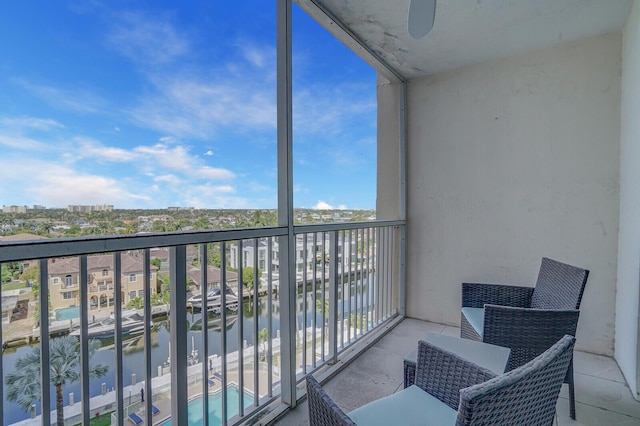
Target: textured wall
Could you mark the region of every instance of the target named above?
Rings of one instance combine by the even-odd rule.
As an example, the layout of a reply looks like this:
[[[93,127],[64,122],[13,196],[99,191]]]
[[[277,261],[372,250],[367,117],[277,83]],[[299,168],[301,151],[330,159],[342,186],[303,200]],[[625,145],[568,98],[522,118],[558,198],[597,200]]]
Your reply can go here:
[[[621,107],[621,155],[620,206],[618,258],[618,275],[616,309],[615,357],[635,397],[638,398],[638,331],[638,316],[640,288],[640,1],[636,1],[630,13],[623,32],[622,94]]]
[[[451,324],[459,324],[460,286],[461,281],[497,282],[533,285],[543,256],[590,269],[591,273],[583,301],[578,334],[578,348],[607,355],[613,355],[615,292],[617,263],[619,200],[621,33],[615,33],[411,81],[408,91],[408,213],[407,307],[409,316]]]

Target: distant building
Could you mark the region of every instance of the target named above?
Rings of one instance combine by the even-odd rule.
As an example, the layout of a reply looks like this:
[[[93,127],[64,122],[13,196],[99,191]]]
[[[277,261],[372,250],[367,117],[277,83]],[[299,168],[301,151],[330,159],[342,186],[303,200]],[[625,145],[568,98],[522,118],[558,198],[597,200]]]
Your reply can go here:
[[[114,208],[113,205],[108,205],[68,205],[67,210],[70,212],[86,213],[106,211],[113,211]]]
[[[303,273],[305,269],[305,264],[308,273],[312,271],[314,263],[319,264],[322,260],[321,254],[323,249],[322,233],[318,233],[314,242],[313,235],[308,235],[306,242],[302,235],[296,236],[296,273]],[[352,240],[349,247],[349,241],[342,241],[342,239],[338,239],[337,246],[338,263],[343,263],[343,252],[346,252],[347,262],[356,260],[358,245],[358,235]],[[255,240],[244,240],[242,247],[242,267],[255,267],[256,251]],[[264,274],[268,273],[267,267],[268,257],[268,245],[265,239],[258,240],[257,255],[258,267]],[[230,266],[237,269],[240,267],[240,260],[239,245],[235,243],[230,244],[229,263]],[[271,262],[272,272],[279,273],[279,248],[277,240],[273,240],[272,245]]]
[[[28,209],[26,205],[22,206],[13,205],[9,206],[2,205],[2,209],[3,213],[13,213],[11,214],[20,213],[27,213]]]
[[[33,205],[32,209],[35,210],[45,210],[46,208],[45,206],[41,205]]]
[[[209,265],[207,268],[207,282],[206,291],[208,291],[221,286],[221,270],[217,267]],[[201,278],[201,269],[198,267],[190,266],[187,271],[187,278],[189,285],[193,285],[203,292]],[[238,278],[237,272],[226,270],[226,284],[233,287],[237,286]]]
[[[192,211],[196,209],[193,207],[168,207],[167,210],[170,211]]]
[[[53,310],[73,306],[80,305],[79,272],[79,264],[78,257],[66,258],[51,259],[48,266],[50,299]],[[113,259],[112,255],[87,256],[88,278],[87,276],[89,306],[91,310],[111,308],[114,304],[114,282]],[[144,297],[144,289],[143,262],[139,259],[130,255],[123,254],[121,260],[122,276],[121,280],[122,300],[123,306],[136,297]],[[150,287],[152,294],[156,292],[157,286],[157,267],[150,265]]]

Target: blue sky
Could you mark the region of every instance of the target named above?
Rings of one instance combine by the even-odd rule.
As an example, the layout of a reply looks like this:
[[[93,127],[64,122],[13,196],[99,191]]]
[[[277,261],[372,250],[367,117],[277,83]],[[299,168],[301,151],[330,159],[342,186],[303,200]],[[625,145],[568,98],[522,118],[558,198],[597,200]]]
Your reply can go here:
[[[112,204],[117,208],[164,208],[170,206],[191,206],[199,208],[277,208],[275,1],[224,2],[220,1],[75,1],[67,2],[22,1],[5,3],[0,23],[0,204],[57,207],[73,204]],[[375,208],[376,170],[376,112],[375,71],[294,5],[293,26],[294,114],[294,205],[306,208]]]

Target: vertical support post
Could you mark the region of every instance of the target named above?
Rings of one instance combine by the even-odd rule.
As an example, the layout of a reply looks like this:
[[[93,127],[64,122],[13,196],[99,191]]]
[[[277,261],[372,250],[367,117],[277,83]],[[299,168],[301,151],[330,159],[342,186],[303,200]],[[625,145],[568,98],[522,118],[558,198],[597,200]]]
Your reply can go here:
[[[400,150],[399,157],[400,165],[399,169],[400,181],[400,219],[406,222],[407,214],[407,186],[406,182],[407,178],[407,131],[406,127],[407,121],[407,82],[403,80],[400,95],[401,98],[399,103],[400,109]],[[406,224],[400,227],[399,256],[398,265],[399,263],[398,286],[398,313],[402,316],[406,316]]]
[[[145,379],[144,392],[146,396],[145,403],[145,413],[152,413],[152,367],[151,352],[152,348],[151,337],[151,323],[152,319],[151,296],[151,274],[150,253],[150,249],[143,249],[143,266],[144,310],[144,347],[145,369]],[[147,426],[152,426],[153,420],[150,416],[146,416],[146,422]]]
[[[352,281],[352,258],[353,234],[351,229],[348,232],[348,276],[347,280],[348,290],[348,309],[349,335],[349,342],[351,342],[351,330],[355,328],[353,323],[354,317],[352,310],[353,293],[354,284]],[[353,337],[357,339],[357,335]],[[356,311],[357,314],[357,308]]]
[[[245,266],[244,263],[244,254],[243,241],[239,239],[238,244],[239,259],[238,260],[238,320],[237,324],[238,338],[238,386],[239,390],[238,397],[238,412],[240,416],[244,415],[244,347],[244,318],[243,314],[244,296],[244,288],[243,284],[244,280],[243,271]],[[222,298],[225,298],[226,285],[221,287]]]
[[[365,328],[364,326],[366,319],[364,300],[364,296],[365,286],[364,281],[365,273],[364,250],[365,252],[364,243],[365,230],[361,229],[356,231],[357,234],[356,245],[357,258],[360,264],[359,271],[360,307],[359,315],[356,321],[356,330],[360,330],[360,336],[364,335]]]
[[[124,408],[124,399],[123,360],[122,347],[123,349],[122,321],[122,317],[121,313],[123,301],[122,292],[122,279],[121,252],[114,252],[113,256],[114,274],[114,317],[115,321],[114,340],[115,364],[116,414],[117,412],[117,422],[118,426],[123,426],[125,417]]]
[[[81,382],[82,414],[82,420],[83,424],[89,424],[90,420],[89,360],[88,319],[88,278],[87,255],[80,256],[79,276],[80,312],[80,340]]]
[[[267,247],[268,253],[267,257],[268,277],[268,289],[267,310],[268,314],[267,318],[268,326],[268,362],[267,360],[268,368],[268,396],[272,398],[273,392],[273,367],[272,363],[273,357],[273,326],[272,322],[273,312],[273,286],[272,279],[273,281],[272,268],[272,248],[273,238],[268,236],[268,242]]]
[[[0,354],[0,393],[4,396],[4,382],[3,363]],[[4,403],[3,399],[0,399],[0,419],[4,419]],[[0,321],[0,343],[3,343],[3,335],[2,324]],[[0,272],[2,269],[2,264],[0,261]],[[2,291],[0,287],[0,298]]]
[[[345,237],[346,231],[341,231],[339,234],[339,238],[342,240],[340,245],[342,253],[342,257],[340,275],[340,281],[341,297],[340,304],[341,318],[340,343],[343,350],[345,346],[345,325],[350,323],[345,312],[345,303],[348,303],[349,301],[346,295],[345,287],[346,259],[346,254]],[[350,339],[350,332],[348,335]],[[348,278],[347,281],[348,284]]]
[[[311,364],[315,369],[316,365],[316,360],[317,356],[316,343],[317,338],[316,334],[317,326],[317,307],[318,303],[317,296],[317,258],[318,254],[317,247],[317,234],[315,231],[313,234],[313,276],[312,283],[313,301],[311,310],[313,314],[312,317],[312,360]]]
[[[221,352],[222,398],[221,403],[222,407],[221,408],[222,426],[227,426],[228,401],[227,382],[228,384],[227,369],[227,333],[226,326],[227,322],[226,309],[226,297],[221,297]],[[227,282],[226,273],[227,258],[226,255],[226,241],[221,241],[220,246],[221,272],[221,291],[226,289]],[[240,297],[239,299],[237,309],[242,309]]]
[[[259,358],[258,347],[259,343],[258,328],[259,324],[258,311],[258,298],[259,294],[258,289],[259,279],[258,275],[259,259],[259,241],[256,237],[254,240],[254,258],[253,265],[254,263],[253,276],[253,322],[254,330],[253,328],[254,352],[254,394],[258,394],[259,384]],[[259,406],[259,398],[254,398],[254,406]]]
[[[326,232],[322,232],[322,255],[321,272],[322,276],[321,287],[321,292],[322,296],[321,301],[321,317],[322,321],[321,336],[322,360],[325,361],[326,359],[326,355],[325,346],[327,337],[325,331],[327,326],[326,315],[326,303],[327,299],[326,290],[326,258],[327,254],[326,247]]]
[[[49,326],[49,292],[48,269],[48,259],[40,259],[39,264],[40,275],[39,280],[40,330],[40,352],[41,356],[40,375],[40,388],[41,396],[40,400],[41,406],[41,424],[44,426],[50,426],[51,422],[50,415],[50,377]]]
[[[330,259],[329,270],[329,321],[328,325],[329,353],[329,364],[334,364],[338,361],[337,352],[338,354],[337,347],[338,338],[337,334],[338,328],[338,323],[337,319],[338,315],[338,299],[337,295],[338,277],[338,251],[337,247],[338,243],[338,231],[330,231],[330,240],[329,255]]]
[[[369,331],[369,324],[371,317],[372,313],[371,306],[373,297],[371,293],[373,278],[372,273],[373,267],[371,264],[371,256],[373,251],[371,245],[371,227],[363,230],[364,238],[366,242],[366,250],[365,250],[367,262],[367,303],[366,301],[367,309],[365,315],[365,317],[361,320],[365,322],[362,325],[362,330]]]
[[[277,0],[277,97],[278,173],[278,221],[280,226],[288,227],[287,237],[279,237],[280,257],[281,266],[280,273],[280,293],[282,384],[282,402],[292,407],[296,407],[296,388],[295,365],[296,352],[295,339],[295,292],[296,288],[295,273],[295,241],[293,215],[293,177],[292,114],[291,21],[292,8],[291,0]]]
[[[170,289],[171,293],[170,304],[170,310],[171,346],[170,350],[171,364],[171,407],[172,423],[179,425],[188,424],[188,398],[187,375],[187,328],[185,312],[186,304],[186,269],[187,265],[186,256],[186,245],[170,247],[170,258],[171,262],[170,275]]]
[[[202,395],[208,395],[208,384],[209,377],[208,373],[209,365],[209,355],[208,350],[209,346],[208,329],[208,260],[207,243],[202,243],[199,248],[200,250],[200,265],[201,269],[200,276],[201,304],[202,338],[202,379]],[[209,398],[203,398],[203,426],[208,426],[209,414]],[[226,298],[225,290],[227,285],[221,285],[222,298]],[[221,329],[226,329],[225,325],[221,324]]]
[[[303,253],[304,261],[303,270],[302,293],[303,294],[302,323],[302,361],[303,371],[306,375],[308,362],[307,359],[307,321],[308,303],[307,299],[308,279],[308,265],[307,267],[308,252],[307,248],[308,242],[308,234],[304,233],[302,237],[303,247]],[[297,320],[296,325],[297,327]]]

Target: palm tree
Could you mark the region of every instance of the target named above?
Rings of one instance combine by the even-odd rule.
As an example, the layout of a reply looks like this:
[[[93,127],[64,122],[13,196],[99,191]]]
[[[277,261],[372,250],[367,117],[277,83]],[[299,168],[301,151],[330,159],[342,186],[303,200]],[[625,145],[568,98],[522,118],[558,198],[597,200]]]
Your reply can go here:
[[[57,425],[64,425],[63,387],[68,383],[72,383],[78,380],[80,375],[77,369],[80,363],[80,343],[74,336],[65,336],[51,340],[50,349],[50,383],[55,387],[56,395],[56,403]],[[36,345],[31,352],[17,360],[14,371],[7,374],[5,379],[7,399],[18,404],[25,412],[29,412],[34,401],[40,400],[40,347]],[[99,378],[106,374],[108,366],[104,364],[97,364],[89,369],[90,376]],[[88,341],[89,359],[101,345],[95,338]],[[43,416],[48,412],[48,407],[42,407]]]

